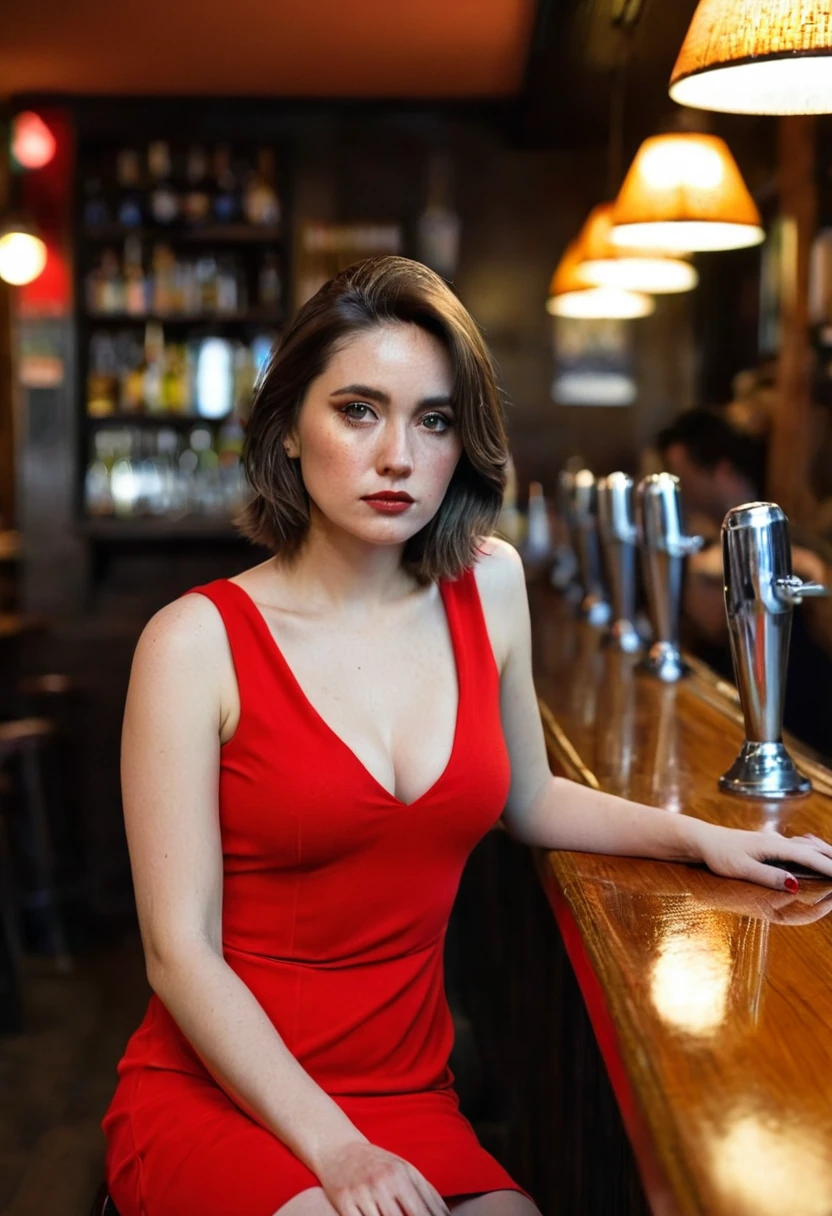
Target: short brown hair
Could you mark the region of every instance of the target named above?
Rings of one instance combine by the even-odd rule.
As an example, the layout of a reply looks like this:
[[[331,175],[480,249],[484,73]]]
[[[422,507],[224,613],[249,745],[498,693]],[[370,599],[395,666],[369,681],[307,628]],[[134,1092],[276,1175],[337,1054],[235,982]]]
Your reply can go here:
[[[309,498],[302,480],[299,461],[287,456],[283,441],[295,422],[310,382],[322,373],[337,345],[349,336],[380,324],[414,323],[444,342],[453,366],[453,399],[463,450],[444,499],[434,518],[405,544],[404,562],[422,583],[457,577],[473,563],[480,539],[492,533],[502,502],[508,451],[502,406],[492,361],[477,326],[463,305],[440,277],[420,263],[398,256],[382,256],[353,264],[324,285],[298,312],[271,358],[257,390],[246,432],[242,461],[254,496],[235,523],[248,538],[269,548],[277,557],[292,558],[302,547],[309,528]]]

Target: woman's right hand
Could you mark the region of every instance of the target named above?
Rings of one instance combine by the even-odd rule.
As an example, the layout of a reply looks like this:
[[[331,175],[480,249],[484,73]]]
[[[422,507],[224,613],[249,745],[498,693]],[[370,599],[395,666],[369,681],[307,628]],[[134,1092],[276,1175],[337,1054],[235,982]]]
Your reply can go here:
[[[352,1141],[326,1153],[322,1162],[316,1163],[316,1173],[328,1199],[340,1216],[449,1216],[449,1209],[434,1187],[407,1161],[367,1141]]]

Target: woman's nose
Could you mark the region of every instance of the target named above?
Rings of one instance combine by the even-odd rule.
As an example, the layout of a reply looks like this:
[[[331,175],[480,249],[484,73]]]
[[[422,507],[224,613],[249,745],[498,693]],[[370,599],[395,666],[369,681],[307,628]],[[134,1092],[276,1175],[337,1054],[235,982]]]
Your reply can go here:
[[[413,460],[407,426],[402,426],[387,424],[378,451],[377,465],[380,473],[395,473],[400,476],[412,471]]]

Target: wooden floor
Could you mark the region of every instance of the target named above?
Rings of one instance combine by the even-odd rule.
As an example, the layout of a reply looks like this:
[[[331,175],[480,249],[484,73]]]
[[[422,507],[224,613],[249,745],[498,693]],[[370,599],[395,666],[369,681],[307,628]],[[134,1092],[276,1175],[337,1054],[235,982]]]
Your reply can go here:
[[[0,1212],[5,1216],[87,1216],[102,1173],[104,1143],[99,1123],[116,1084],[115,1067],[129,1035],[140,1020],[148,996],[138,935],[132,935],[116,945],[100,945],[76,961],[73,972],[58,975],[49,959],[26,959],[24,970],[25,1034],[0,1037]]]

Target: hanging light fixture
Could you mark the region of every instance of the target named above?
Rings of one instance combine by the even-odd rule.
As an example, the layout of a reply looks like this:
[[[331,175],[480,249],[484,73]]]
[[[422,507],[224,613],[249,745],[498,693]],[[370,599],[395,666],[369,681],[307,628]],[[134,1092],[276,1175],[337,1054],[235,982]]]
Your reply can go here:
[[[700,0],[671,76],[670,97],[678,103],[703,109],[750,114],[803,114],[832,112],[832,11],[827,0],[726,0]]]
[[[569,244],[553,275],[546,304],[547,311],[554,316],[590,319],[634,319],[649,315],[655,310],[655,302],[650,296],[614,287],[590,287],[582,278],[578,269],[582,261],[582,252],[579,242],[575,240]]]
[[[689,261],[648,250],[628,249],[613,243],[610,238],[614,203],[606,202],[597,205],[590,213],[578,238],[582,260],[576,272],[587,285],[601,287],[612,287],[651,294],[677,293],[692,290],[698,284],[698,273]]]
[[[42,168],[54,158],[56,147],[55,137],[39,115],[32,111],[24,111],[14,116],[12,123],[11,151],[14,158],[21,167],[31,170]]]
[[[15,286],[21,286],[29,283],[38,277],[45,267],[47,254],[45,244],[33,226],[27,222],[9,218],[0,225],[0,279]]]
[[[761,217],[726,143],[714,135],[689,130],[651,136],[642,143],[626,176],[614,206],[611,240],[617,245],[678,253],[746,247],[760,243],[764,238]]]

